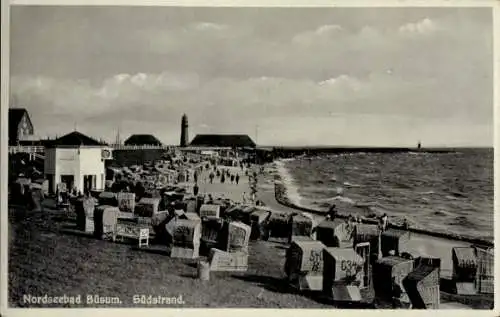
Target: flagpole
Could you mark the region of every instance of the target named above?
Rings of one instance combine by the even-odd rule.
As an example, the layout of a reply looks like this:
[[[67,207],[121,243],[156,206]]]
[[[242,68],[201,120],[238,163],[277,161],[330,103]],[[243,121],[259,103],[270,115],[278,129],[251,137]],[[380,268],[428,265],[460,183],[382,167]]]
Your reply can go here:
[[[258,123],[255,127],[255,136],[256,140],[255,141],[257,145],[258,143],[258,130],[259,128]]]

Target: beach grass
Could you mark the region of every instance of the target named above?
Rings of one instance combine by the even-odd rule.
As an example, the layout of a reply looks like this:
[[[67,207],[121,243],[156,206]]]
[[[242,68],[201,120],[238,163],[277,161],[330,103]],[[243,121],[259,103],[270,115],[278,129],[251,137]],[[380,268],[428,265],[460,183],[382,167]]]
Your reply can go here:
[[[285,247],[279,244],[270,242],[252,242],[249,247],[249,270],[243,273],[212,272],[210,281],[204,282],[197,279],[196,263],[171,258],[163,254],[139,250],[131,245],[114,243],[78,235],[64,234],[59,231],[64,225],[56,211],[32,212],[21,209],[11,208],[9,234],[9,304],[13,307],[45,307],[50,306],[27,304],[23,302],[23,295],[42,296],[74,296],[81,295],[84,302],[87,295],[93,295],[119,297],[123,304],[110,306],[121,307],[135,307],[132,296],[137,295],[175,297],[182,295],[186,307],[218,307],[314,308],[330,307],[309,297],[296,294],[284,284],[282,269],[285,258]],[[162,307],[179,307],[183,305],[162,305]]]

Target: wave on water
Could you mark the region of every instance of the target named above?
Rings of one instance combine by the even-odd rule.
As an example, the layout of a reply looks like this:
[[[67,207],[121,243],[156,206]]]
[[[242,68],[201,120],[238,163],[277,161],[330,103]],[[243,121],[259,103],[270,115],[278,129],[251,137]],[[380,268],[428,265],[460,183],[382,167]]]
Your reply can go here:
[[[450,196],[449,194],[449,197],[458,198],[467,198],[467,194],[466,194],[462,192],[457,191],[452,191]]]
[[[430,195],[435,194],[437,193],[431,190],[430,191],[420,192],[419,193],[419,194],[424,195]]]
[[[452,225],[467,226],[474,226],[474,223],[466,216],[459,216],[457,217],[448,223],[448,224]]]
[[[319,203],[327,203],[331,204],[338,201],[339,202],[348,203],[346,204],[354,205],[357,203],[352,199],[348,197],[339,195],[334,197],[328,198],[317,199],[316,201]]]
[[[358,188],[363,186],[356,184],[352,184],[348,182],[345,182],[342,184],[349,188]]]
[[[280,175],[281,179],[287,190],[287,197],[290,201],[292,203],[300,206],[302,202],[302,197],[298,191],[298,187],[295,182],[293,176],[289,172],[287,168],[283,162],[289,162],[294,160],[293,158],[291,159],[284,159],[275,161],[275,166],[278,174]]]
[[[421,156],[425,156],[429,154],[430,153],[420,152],[407,152],[408,155]]]
[[[447,200],[452,200],[457,201],[461,200],[465,198],[466,198],[468,197],[463,195],[457,194],[453,194],[451,195],[446,195],[445,198],[449,199]]]
[[[453,216],[453,214],[444,210],[438,210],[431,213],[435,216],[442,216],[446,217]]]
[[[413,227],[450,233],[462,236],[493,239],[493,190],[493,151],[471,151],[460,153],[418,153],[414,154],[402,153],[357,153],[326,155],[307,160],[301,158],[282,160],[277,164],[288,191],[289,198],[294,204],[326,211],[334,202],[342,212],[365,215],[386,213],[393,223],[405,218]]]

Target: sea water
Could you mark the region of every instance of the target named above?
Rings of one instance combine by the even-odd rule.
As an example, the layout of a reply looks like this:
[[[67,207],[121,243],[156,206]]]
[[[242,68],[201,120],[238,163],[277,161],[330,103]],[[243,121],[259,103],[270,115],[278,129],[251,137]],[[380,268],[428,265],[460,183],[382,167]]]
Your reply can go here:
[[[414,227],[493,241],[493,229],[494,225],[493,150],[487,149],[467,149],[451,153],[352,153],[301,158],[284,160],[278,164],[286,184],[291,201],[300,205],[326,211],[334,202],[341,213],[358,214],[365,215],[387,213],[392,222],[399,223],[405,218]]]

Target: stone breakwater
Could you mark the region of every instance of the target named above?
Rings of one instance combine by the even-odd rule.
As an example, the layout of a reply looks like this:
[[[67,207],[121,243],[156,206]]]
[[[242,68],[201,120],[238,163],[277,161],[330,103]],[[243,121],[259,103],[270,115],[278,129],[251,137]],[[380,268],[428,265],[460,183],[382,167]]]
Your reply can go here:
[[[284,206],[295,209],[299,211],[306,212],[320,216],[326,216],[326,212],[301,205],[300,195],[298,192],[298,188],[294,182],[293,178],[284,165],[284,160],[278,160],[274,162],[274,167],[276,172],[274,177],[275,198],[278,203]],[[494,245],[492,242],[481,239],[475,239],[461,236],[456,234],[424,230],[424,229],[409,227],[408,229],[404,229],[403,226],[389,223],[389,227],[392,228],[402,230],[406,230],[410,232],[434,237],[460,241],[491,247]],[[379,223],[377,220],[368,218],[362,218],[362,223],[373,224]],[[341,218],[346,219],[349,215],[339,214],[338,217]]]

